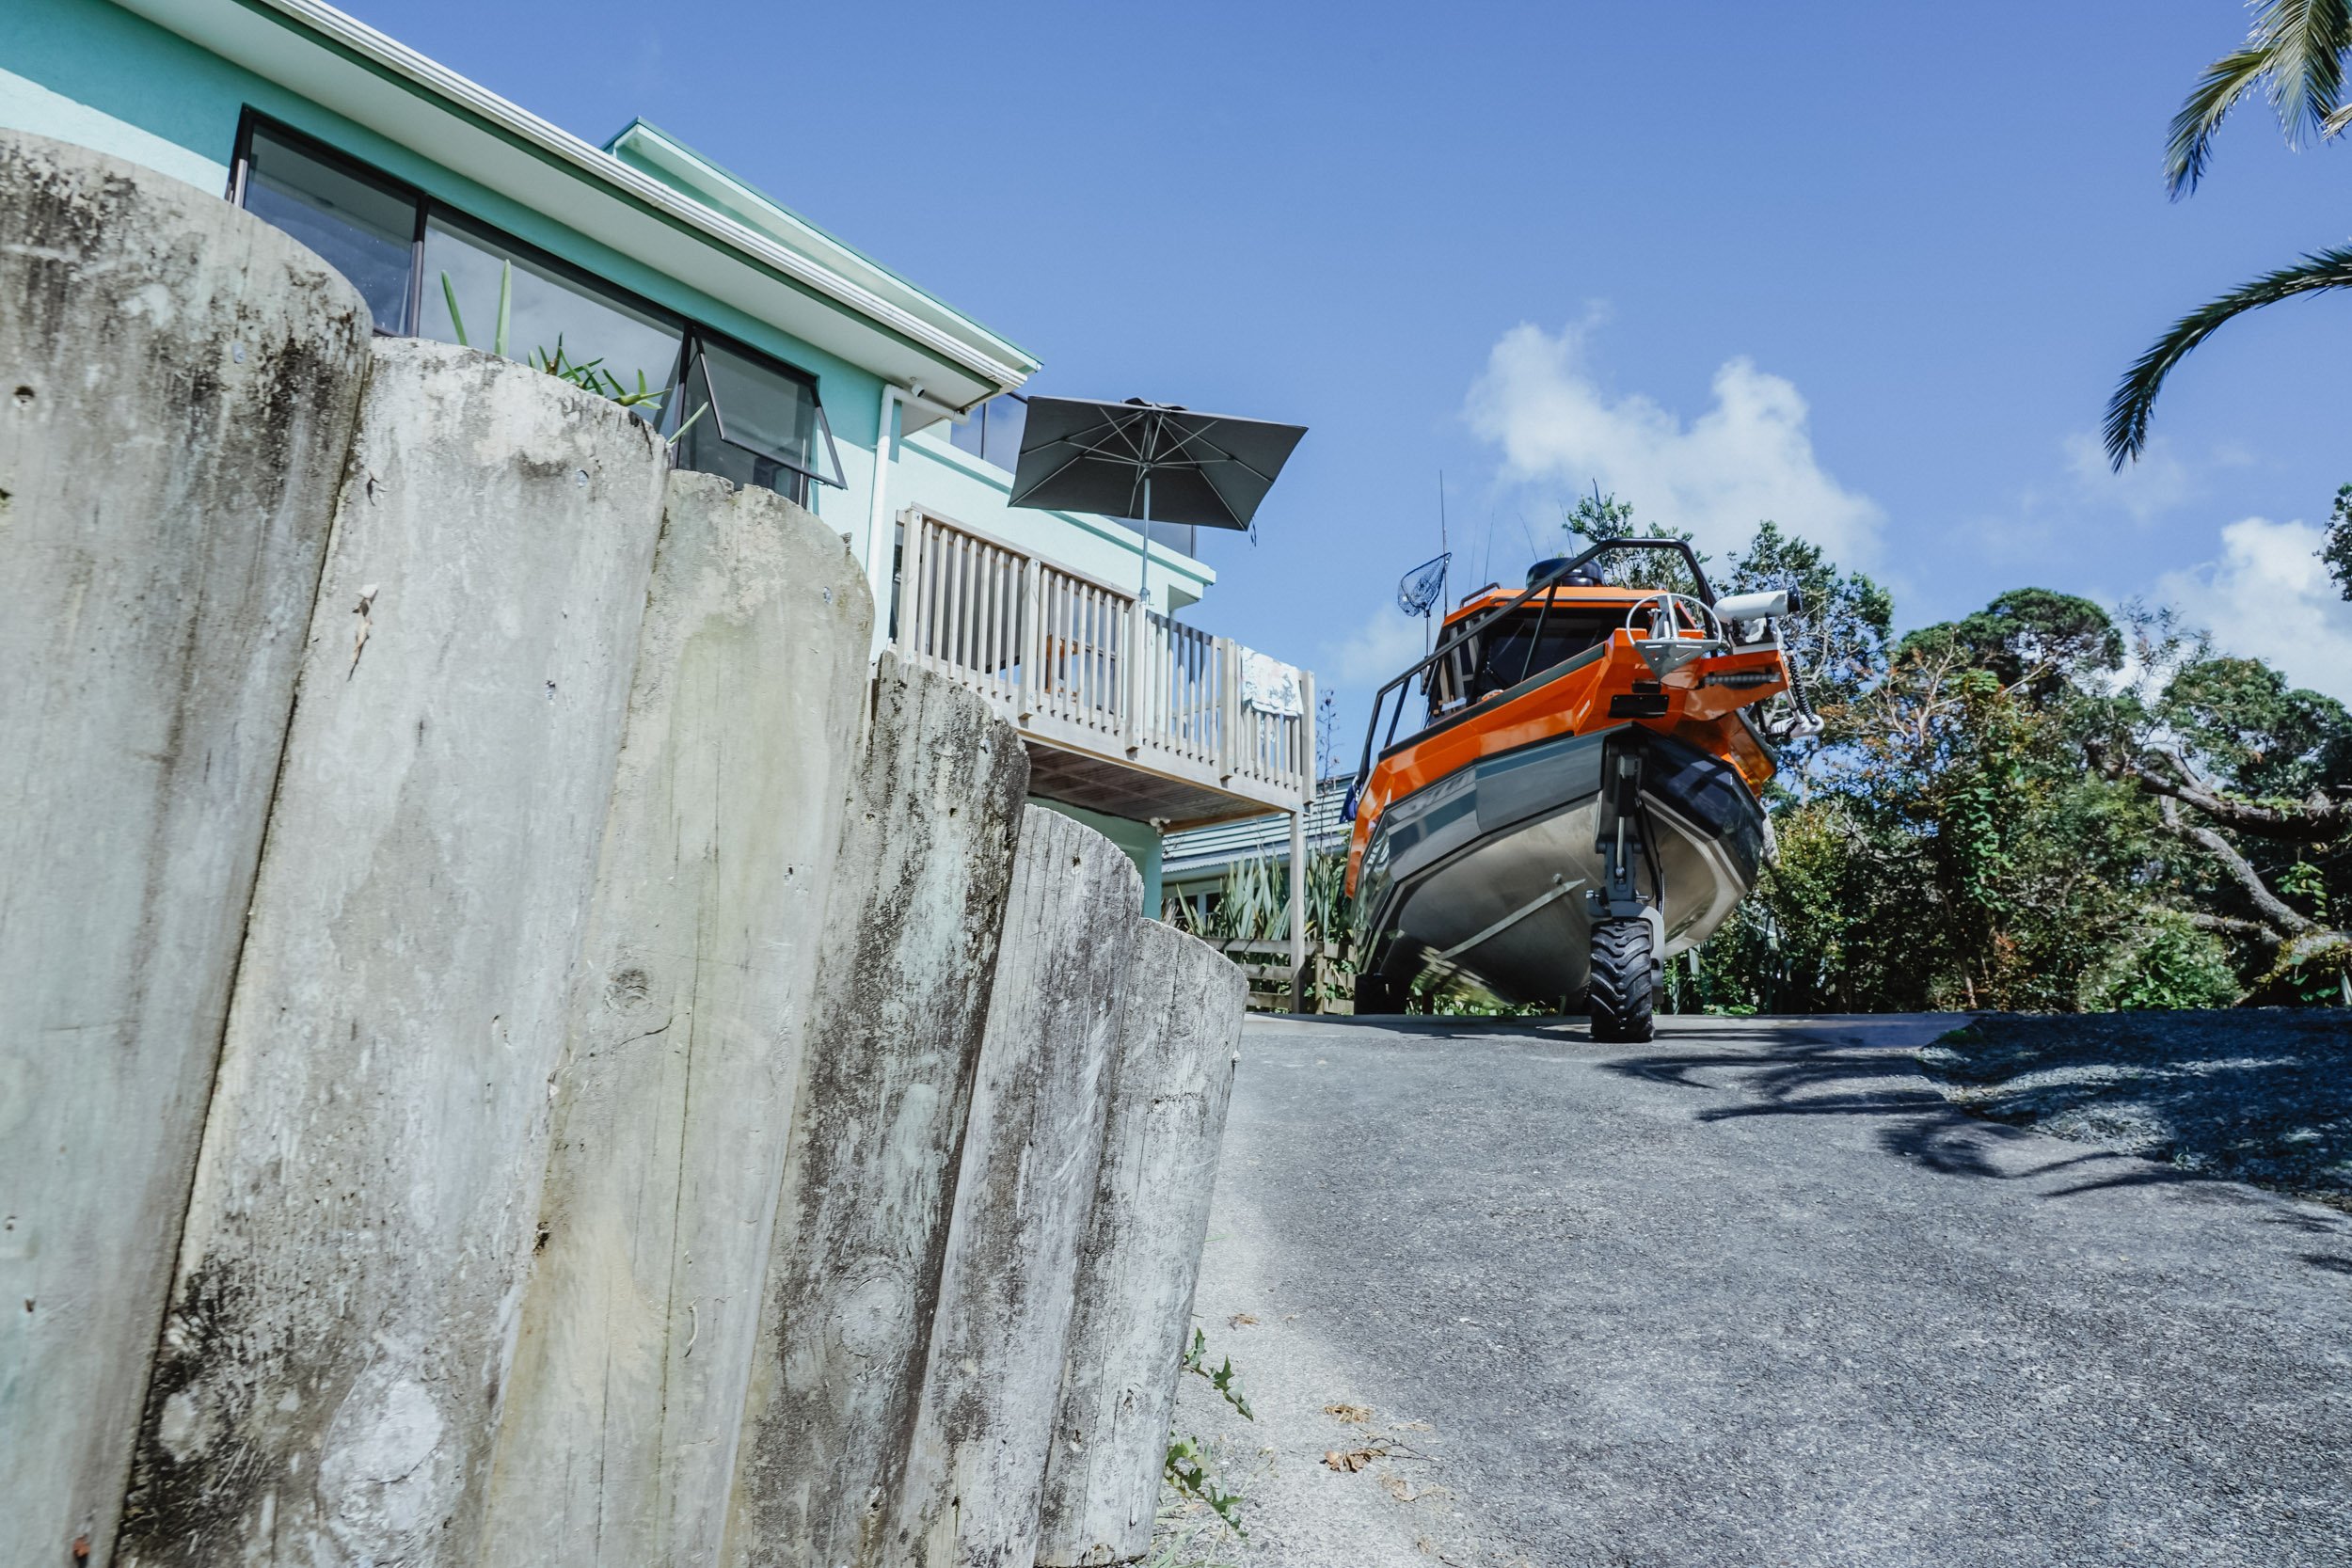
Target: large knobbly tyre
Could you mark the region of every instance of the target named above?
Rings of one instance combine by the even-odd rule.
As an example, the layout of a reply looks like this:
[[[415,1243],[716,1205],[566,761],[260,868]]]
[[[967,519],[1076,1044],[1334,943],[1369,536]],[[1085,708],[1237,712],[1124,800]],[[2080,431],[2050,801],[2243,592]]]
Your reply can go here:
[[[1654,1036],[1654,997],[1653,927],[1647,919],[1621,918],[1597,921],[1592,935],[1591,974],[1587,997],[1592,1039],[1602,1042],[1647,1042]]]

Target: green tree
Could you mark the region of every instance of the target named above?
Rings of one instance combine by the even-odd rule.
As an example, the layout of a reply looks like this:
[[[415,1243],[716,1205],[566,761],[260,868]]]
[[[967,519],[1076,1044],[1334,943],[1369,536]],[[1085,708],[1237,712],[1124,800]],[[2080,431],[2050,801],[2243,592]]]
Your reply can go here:
[[[1898,977],[1926,1006],[2046,1009],[2071,1006],[2084,974],[2125,927],[2137,903],[2126,891],[2137,859],[2111,784],[2082,768],[2071,704],[2050,701],[2038,689],[2039,664],[2010,680],[1992,665],[2003,653],[1931,628],[1900,647],[1889,676],[1869,704],[1848,788],[1911,845],[1883,940],[1904,967]]]
[[[1833,708],[1847,709],[1884,675],[1892,640],[1893,604],[1892,594],[1865,574],[1845,572],[1818,546],[1765,519],[1745,549],[1730,558],[1729,569],[1717,588],[1727,594],[1790,587],[1801,590],[1804,609],[1788,618],[1782,628],[1783,641],[1801,659],[1818,708],[1827,720]]]
[[[1597,489],[1564,514],[1561,526],[1565,533],[1580,537],[1589,546],[1628,539],[1675,539],[1690,545],[1695,537],[1691,531],[1636,523],[1632,504],[1620,500],[1613,493],[1603,495]],[[1676,554],[1659,550],[1628,550],[1602,557],[1598,563],[1606,569],[1612,582],[1695,595],[1696,586],[1687,564]],[[1712,558],[1701,551],[1697,554],[1702,566]],[[1577,553],[1573,540],[1569,540],[1570,553]]]
[[[2193,192],[2210,166],[2214,136],[2226,117],[2258,88],[2265,91],[2291,147],[2334,137],[2352,122],[2352,108],[2344,103],[2347,57],[2352,57],[2352,0],[2252,0],[2253,18],[2244,45],[2209,67],[2170,125],[2166,155],[2167,186],[2176,200]],[[2185,356],[2228,322],[2254,309],[2309,293],[2352,286],[2352,245],[2312,253],[2213,300],[2181,319],[2149,349],[2122,378],[2107,408],[2105,435],[2108,456],[2118,468],[2144,451],[2153,404],[2167,375]]]
[[[2090,600],[2043,589],[2030,588],[2004,592],[1982,610],[1962,620],[1923,629],[1904,640],[1906,650],[1928,653],[1947,649],[2034,700],[2047,702],[2082,692],[2097,677],[2122,669],[2124,652],[2124,635],[2106,610]]]
[[[2086,1010],[2106,1011],[2230,1006],[2242,993],[2228,950],[2219,939],[2177,911],[2153,908],[2133,938],[2116,946],[2087,977],[2079,999]]]
[[[2130,935],[2143,908],[2150,810],[2127,789],[2082,767],[2077,710],[2104,689],[2090,674],[2109,658],[2108,624],[2092,607],[2030,592],[2005,595],[1979,614],[1906,637],[1848,704],[1803,796],[1771,800],[1779,852],[1740,917],[1714,939],[1703,958],[1700,989],[1713,1003],[1803,1010],[1874,1010],[1971,1006],[2064,1008],[2076,1006],[2088,974]]]
[[[2257,659],[2205,655],[2183,665],[2168,679],[2157,704],[2157,717],[2201,763],[2236,793],[2253,798],[2324,799],[2334,786],[2352,782],[2352,718],[2338,701],[2312,690],[2291,688],[2280,672]]]
[[[2352,935],[2343,926],[2352,849],[2352,714],[2325,695],[2291,688],[2278,672],[2257,660],[2216,657],[2201,643],[2190,643],[2172,665],[2152,668],[2141,690],[2118,698],[2086,748],[2101,773],[2135,787],[2155,807],[2157,830],[2185,853],[2171,885],[2171,900],[2190,923],[2237,944],[2248,959],[2258,998],[2316,1001],[2352,992]]]
[[[2320,556],[2344,598],[2352,602],[2352,483],[2340,487],[2331,510],[2330,520]]]
[[[1761,522],[1745,550],[1732,556],[1718,591],[1733,594],[1793,587],[1801,591],[1804,610],[1781,623],[1781,638],[1796,661],[1811,705],[1824,723],[1820,736],[1794,741],[1782,748],[1781,768],[1802,795],[1820,760],[1852,739],[1851,723],[1863,696],[1885,676],[1892,640],[1893,598],[1887,590],[1864,574],[1844,572],[1817,546],[1768,520]]]

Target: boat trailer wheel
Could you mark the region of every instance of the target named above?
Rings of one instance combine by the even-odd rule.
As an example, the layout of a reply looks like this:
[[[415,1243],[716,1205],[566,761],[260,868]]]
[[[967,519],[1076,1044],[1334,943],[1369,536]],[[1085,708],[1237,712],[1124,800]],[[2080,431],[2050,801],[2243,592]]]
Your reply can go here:
[[[1653,1039],[1655,994],[1658,972],[1655,921],[1638,917],[1600,919],[1594,924],[1587,1004],[1593,1039],[1599,1042],[1643,1043]]]

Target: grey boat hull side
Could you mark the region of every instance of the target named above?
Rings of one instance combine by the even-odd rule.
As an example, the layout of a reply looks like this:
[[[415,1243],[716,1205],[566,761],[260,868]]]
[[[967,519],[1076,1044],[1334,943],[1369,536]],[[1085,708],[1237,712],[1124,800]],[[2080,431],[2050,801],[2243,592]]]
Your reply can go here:
[[[1605,875],[1597,846],[1603,760],[1630,746],[1645,752],[1643,802],[1665,891],[1661,906],[1669,957],[1696,946],[1716,929],[1753,886],[1765,856],[1768,830],[1761,807],[1733,768],[1719,759],[1636,725],[1549,740],[1488,758],[1390,805],[1373,829],[1359,880],[1360,929],[1368,933],[1367,969],[1400,986],[1431,973],[1470,980],[1509,1003],[1578,1003],[1588,982],[1592,918],[1586,895]],[[1637,879],[1645,893],[1655,892],[1646,862]]]

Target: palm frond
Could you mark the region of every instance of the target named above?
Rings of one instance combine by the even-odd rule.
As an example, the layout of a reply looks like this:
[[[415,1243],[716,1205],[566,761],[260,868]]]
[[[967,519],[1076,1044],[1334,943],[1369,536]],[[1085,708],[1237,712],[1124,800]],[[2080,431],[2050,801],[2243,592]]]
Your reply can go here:
[[[2138,359],[2120,383],[2107,409],[2105,424],[2106,450],[2118,470],[2144,450],[2153,403],[2167,374],[2189,353],[2226,323],[2250,310],[2297,295],[2352,286],[2352,244],[2304,257],[2297,264],[2270,273],[2214,300],[2180,320]]]
[[[2268,97],[2291,146],[2299,147],[2314,135],[2323,140],[2352,125],[2352,107],[2343,103],[2347,54],[2352,54],[2352,0],[2253,0],[2255,16],[2245,45],[2209,67],[2169,127],[2165,166],[2168,191],[2176,200],[2195,190],[2210,164],[2213,137],[2226,116],[2266,77]]]
[[[2339,107],[2344,78],[2344,55],[2352,46],[2352,0],[2263,0],[2249,42],[2266,56],[2270,98],[2291,146],[2300,147],[2311,133],[2325,135],[2324,125]]]
[[[2193,191],[2201,179],[2211,159],[2213,135],[2225,117],[2257,84],[2270,64],[2266,52],[2250,45],[2225,57],[2210,67],[2170,123],[2166,152],[2166,182],[2169,194],[2176,200]]]

